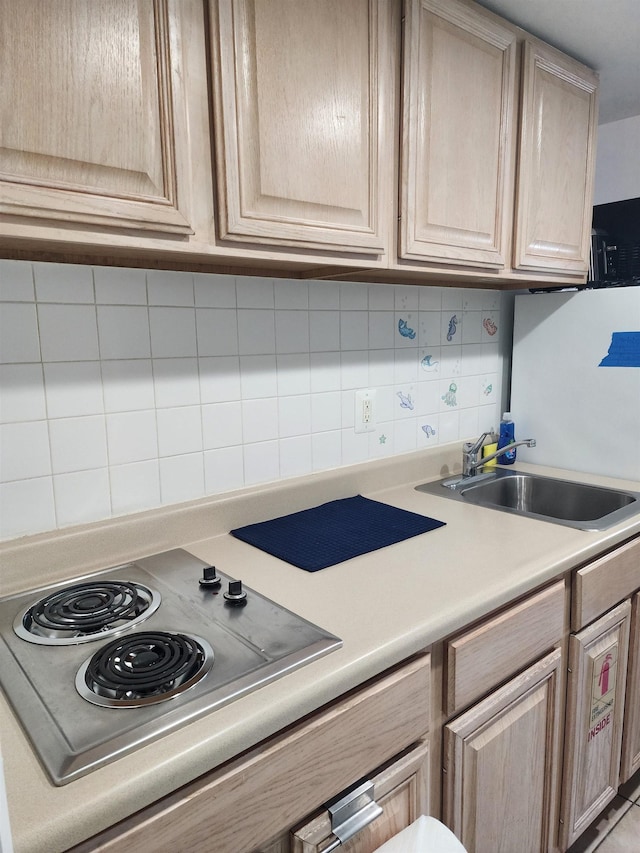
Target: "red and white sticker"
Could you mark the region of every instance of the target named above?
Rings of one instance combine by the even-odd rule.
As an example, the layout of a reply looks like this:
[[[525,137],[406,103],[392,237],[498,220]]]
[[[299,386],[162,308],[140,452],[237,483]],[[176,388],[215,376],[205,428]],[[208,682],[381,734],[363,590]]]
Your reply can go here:
[[[611,716],[615,703],[615,698],[618,656],[617,646],[613,645],[600,654],[593,662],[591,701],[588,741],[608,727],[611,721]]]

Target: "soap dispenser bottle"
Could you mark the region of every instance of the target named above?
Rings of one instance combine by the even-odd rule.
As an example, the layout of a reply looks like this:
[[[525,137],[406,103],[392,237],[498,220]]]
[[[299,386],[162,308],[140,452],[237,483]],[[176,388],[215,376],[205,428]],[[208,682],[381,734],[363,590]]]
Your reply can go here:
[[[515,427],[510,412],[505,412],[501,421],[498,440],[498,450],[507,446],[515,441]],[[508,450],[497,458],[498,463],[504,465],[514,464],[516,460],[516,448]]]

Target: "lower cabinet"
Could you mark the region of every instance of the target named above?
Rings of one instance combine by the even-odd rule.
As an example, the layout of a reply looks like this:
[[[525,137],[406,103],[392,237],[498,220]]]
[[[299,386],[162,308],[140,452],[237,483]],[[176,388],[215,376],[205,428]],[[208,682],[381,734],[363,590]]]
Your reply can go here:
[[[429,757],[428,742],[422,741],[371,775],[375,803],[382,809],[382,813],[338,847],[344,853],[371,853],[423,814],[428,813],[429,801]],[[338,838],[332,830],[332,814],[328,808],[324,808],[285,836],[264,849],[260,853],[319,853],[333,849],[332,844],[337,844]]]
[[[447,725],[444,730],[444,820],[470,853],[544,853],[556,850],[557,808],[557,793],[559,785],[562,721],[562,651],[557,648]]]
[[[630,612],[630,604],[627,600],[604,615],[577,634],[570,637],[569,660],[570,673],[568,682],[562,837],[565,846],[571,845],[587,828],[616,794],[619,784],[622,734],[623,728]]]
[[[632,609],[629,647],[627,688],[625,708],[625,719],[623,735],[620,783],[626,782],[636,771],[640,770],[640,591],[632,598]]]
[[[426,736],[429,728],[430,685],[430,656],[423,653],[380,675],[252,749],[72,849],[69,853],[178,853],[252,853],[258,851],[315,850],[322,840],[314,835],[316,831],[330,834],[330,824],[323,820],[323,806],[374,773],[378,781],[376,795],[388,800],[379,827],[390,833],[412,821],[426,807],[428,789]],[[289,828],[301,825],[301,844],[311,831],[311,846],[290,847]],[[374,824],[364,836],[371,846],[360,847],[354,837],[353,853],[363,853],[374,848]]]

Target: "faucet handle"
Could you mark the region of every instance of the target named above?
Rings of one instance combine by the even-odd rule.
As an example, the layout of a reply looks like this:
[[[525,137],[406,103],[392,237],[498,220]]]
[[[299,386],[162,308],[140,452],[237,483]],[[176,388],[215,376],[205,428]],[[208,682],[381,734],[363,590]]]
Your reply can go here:
[[[492,434],[491,430],[482,434],[475,442],[465,442],[464,446],[466,451],[473,454],[477,453],[481,447],[484,441],[488,436]]]

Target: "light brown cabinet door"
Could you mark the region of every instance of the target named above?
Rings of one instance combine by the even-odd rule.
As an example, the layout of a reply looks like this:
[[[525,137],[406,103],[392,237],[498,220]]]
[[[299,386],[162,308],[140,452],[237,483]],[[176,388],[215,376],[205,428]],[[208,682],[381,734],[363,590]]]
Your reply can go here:
[[[562,812],[564,845],[569,846],[588,826],[616,794],[619,782],[622,730],[624,709],[630,613],[631,608],[628,600],[610,611],[579,633],[570,637],[569,660],[570,673],[568,682]]]
[[[391,763],[374,774],[371,778],[374,784],[374,799],[384,811],[380,816],[338,848],[344,853],[370,853],[414,821],[422,814],[427,814],[429,798],[429,755],[427,742],[422,742]],[[331,816],[327,810],[323,810],[318,815],[306,822],[291,833],[291,853],[320,853],[332,842],[337,840],[331,831]],[[276,852],[270,847],[268,853]]]
[[[561,650],[554,650],[444,728],[445,769],[443,790],[444,800],[444,820],[470,853],[545,853],[556,850],[558,786],[560,767],[561,711]]]
[[[512,184],[512,160],[516,59],[516,33],[482,11],[454,0],[409,0],[406,12],[404,38],[405,47],[403,89],[402,160],[400,195],[400,258],[500,268],[507,262],[507,235],[510,230],[512,210],[507,198]]]
[[[388,241],[390,189],[393,178],[393,83],[391,18],[394,5],[383,0],[220,0],[210,3],[214,65],[215,138],[220,237],[227,240],[377,256],[386,251]]]
[[[63,227],[120,228],[176,234],[191,234],[185,188],[180,182],[181,163],[187,156],[180,59],[180,4],[170,0],[99,0],[57,0],[53,3],[39,0],[0,0],[0,178],[0,212],[29,223],[54,221]]]
[[[592,193],[595,159],[595,139],[597,119],[597,75],[578,63],[548,47],[526,41],[524,48],[519,156],[516,208],[514,267],[521,270],[563,272],[582,274],[588,272],[588,265],[592,212]]]
[[[621,774],[620,782],[626,782],[640,767],[640,592],[633,597],[629,645],[628,674],[622,747]]]

